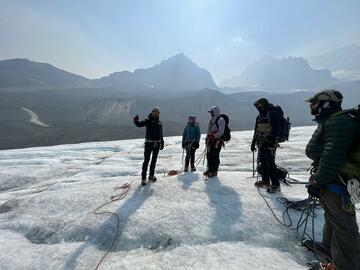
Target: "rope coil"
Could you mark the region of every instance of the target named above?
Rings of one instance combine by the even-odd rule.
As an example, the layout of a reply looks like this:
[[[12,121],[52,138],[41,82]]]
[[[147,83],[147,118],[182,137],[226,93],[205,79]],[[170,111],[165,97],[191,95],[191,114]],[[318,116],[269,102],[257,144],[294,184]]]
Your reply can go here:
[[[124,199],[127,195],[131,188],[132,181],[131,183],[126,183],[121,186],[114,187],[114,190],[121,190],[119,194],[111,196],[109,201],[104,203],[95,209],[93,212],[96,215],[108,214],[114,216],[116,219],[116,232],[113,240],[109,248],[105,253],[97,264],[94,270],[98,270],[100,266],[104,260],[106,258],[113,248],[119,235],[120,227],[120,219],[119,215],[113,212],[105,210],[106,211],[99,211],[101,208],[114,202]]]

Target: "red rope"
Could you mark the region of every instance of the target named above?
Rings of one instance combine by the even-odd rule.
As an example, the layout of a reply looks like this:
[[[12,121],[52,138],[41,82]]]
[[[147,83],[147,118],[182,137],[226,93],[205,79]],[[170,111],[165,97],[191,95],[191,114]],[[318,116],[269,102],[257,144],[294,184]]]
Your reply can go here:
[[[108,251],[105,253],[97,264],[95,270],[99,269],[99,268],[101,264],[113,248],[118,237],[120,228],[120,219],[119,215],[113,212],[109,211],[99,211],[99,209],[116,201],[118,201],[124,199],[127,195],[131,188],[131,183],[126,183],[121,186],[115,187],[114,190],[120,190],[122,191],[118,194],[110,197],[110,201],[107,202],[103,204],[96,208],[93,212],[97,215],[108,214],[114,216],[115,216],[117,223],[116,229],[116,233]]]

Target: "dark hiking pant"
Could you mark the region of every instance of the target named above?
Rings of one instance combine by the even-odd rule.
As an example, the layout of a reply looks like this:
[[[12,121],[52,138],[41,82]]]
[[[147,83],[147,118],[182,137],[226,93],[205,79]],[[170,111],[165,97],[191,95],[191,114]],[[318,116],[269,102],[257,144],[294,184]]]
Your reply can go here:
[[[207,152],[206,157],[207,155],[208,172],[217,172],[220,164],[220,160],[219,155],[221,150],[222,144],[216,142],[207,146]]]
[[[196,149],[195,149],[192,147],[187,147],[186,149],[185,166],[186,167],[190,166],[189,165],[189,161],[192,167],[193,165],[194,167],[195,159],[195,155]]]
[[[149,164],[151,154],[152,152],[152,156],[150,166],[150,171],[149,175],[152,176],[154,176],[155,169],[157,158],[159,151],[160,147],[160,143],[152,142],[145,142],[144,153],[144,161],[142,167],[142,177],[143,179],[146,178],[148,164]]]
[[[320,200],[325,213],[324,215],[325,219],[325,223],[323,229],[323,245],[330,251],[337,270],[360,270],[360,236],[356,219],[355,210],[351,211],[347,211],[343,210],[341,197],[335,193],[326,189],[322,189],[320,195]]]
[[[277,151],[273,149],[269,149],[268,147],[259,147],[259,162],[260,160],[261,169],[262,181],[263,181],[270,184],[270,178],[271,180],[271,184],[276,186],[280,185],[278,176],[277,172],[277,168],[275,162],[275,151]]]

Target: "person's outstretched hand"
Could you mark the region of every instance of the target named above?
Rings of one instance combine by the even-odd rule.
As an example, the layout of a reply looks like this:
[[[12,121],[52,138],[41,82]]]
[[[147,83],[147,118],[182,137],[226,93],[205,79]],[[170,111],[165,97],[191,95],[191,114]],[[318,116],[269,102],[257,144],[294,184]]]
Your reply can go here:
[[[135,124],[139,122],[139,117],[137,114],[133,119],[133,123]]]

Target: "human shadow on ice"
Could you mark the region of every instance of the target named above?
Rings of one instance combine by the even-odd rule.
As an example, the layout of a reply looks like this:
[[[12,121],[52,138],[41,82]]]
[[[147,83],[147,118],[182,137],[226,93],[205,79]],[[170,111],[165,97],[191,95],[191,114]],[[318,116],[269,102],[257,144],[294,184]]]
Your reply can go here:
[[[224,185],[219,181],[218,177],[213,177],[215,178],[208,179],[206,183],[206,191],[209,198],[211,206],[215,208],[215,215],[213,220],[211,224],[211,231],[214,238],[216,242],[225,241],[242,241],[244,237],[244,233],[236,228],[240,221],[241,209],[241,205],[239,195],[234,189]]]
[[[181,181],[182,183],[182,189],[185,190],[189,189],[193,183],[199,180],[199,174],[195,173],[186,173],[188,174],[184,174],[177,176],[177,179]]]
[[[117,251],[125,248],[122,248],[123,243],[122,238],[122,233],[125,228],[127,223],[129,219],[144,203],[153,193],[150,185],[143,187],[139,185],[131,196],[130,198],[125,198],[125,202],[114,212],[120,217],[120,223],[119,234],[115,246],[113,250],[109,250],[116,233],[116,220],[113,216],[109,217],[106,221],[102,223],[97,231],[91,241],[85,242],[73,252],[66,262],[65,267],[66,270],[76,269],[77,260],[88,246],[95,245],[100,251]],[[99,259],[102,257],[98,254]],[[106,208],[101,209],[105,210]]]

